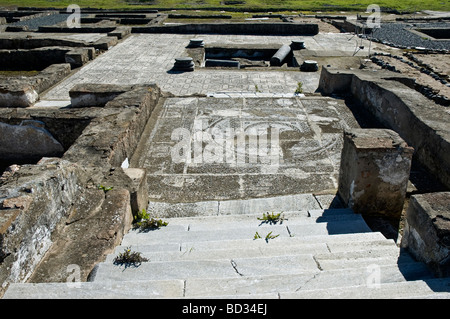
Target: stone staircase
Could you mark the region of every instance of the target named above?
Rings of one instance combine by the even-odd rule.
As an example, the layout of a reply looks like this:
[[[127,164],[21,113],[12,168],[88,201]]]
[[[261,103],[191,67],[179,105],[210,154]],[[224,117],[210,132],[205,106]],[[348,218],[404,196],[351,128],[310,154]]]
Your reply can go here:
[[[88,282],[48,283],[12,283],[3,298],[233,298],[436,298],[450,298],[450,278],[434,278],[423,263],[416,262],[410,255],[380,233],[371,231],[361,216],[348,209],[310,209],[302,211],[289,211],[282,214],[284,219],[274,223],[260,220],[264,214],[248,212],[244,214],[166,218],[168,225],[157,230],[147,231],[132,230],[124,237],[121,245],[101,263],[95,267]],[[140,253],[149,260],[138,265],[117,265],[113,262],[115,257],[126,249]]]

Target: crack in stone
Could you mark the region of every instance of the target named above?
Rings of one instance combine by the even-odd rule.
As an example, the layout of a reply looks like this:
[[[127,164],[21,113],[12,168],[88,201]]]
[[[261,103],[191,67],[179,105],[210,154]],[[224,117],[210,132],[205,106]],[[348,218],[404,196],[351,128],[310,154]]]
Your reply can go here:
[[[237,274],[241,276],[244,276],[242,273],[241,274],[237,268],[237,265],[235,261],[233,260],[231,260],[231,264]]]
[[[296,292],[300,290],[310,282],[316,278],[316,276],[320,273],[316,273],[315,275],[314,273],[314,276],[305,282],[302,286],[298,287],[295,291]]]
[[[320,271],[324,271],[323,270],[319,262],[316,258],[317,257],[313,256],[313,260],[314,260],[317,266]]]

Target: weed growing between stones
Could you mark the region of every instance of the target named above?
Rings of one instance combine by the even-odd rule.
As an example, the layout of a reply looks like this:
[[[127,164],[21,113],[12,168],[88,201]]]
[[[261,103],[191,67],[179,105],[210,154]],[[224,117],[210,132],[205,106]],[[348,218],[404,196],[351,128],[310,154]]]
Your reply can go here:
[[[142,231],[146,231],[155,230],[168,225],[168,222],[165,222],[160,219],[156,219],[152,217],[150,217],[150,215],[144,208],[142,211],[137,214],[134,218],[135,219],[134,226],[135,229],[139,229]]]
[[[130,247],[127,247],[124,252],[119,254],[119,255],[114,258],[113,263],[116,265],[121,265],[138,267],[142,262],[147,262],[148,260],[147,258],[143,257],[142,257],[140,252],[135,252],[131,251]]]
[[[275,224],[279,222],[282,224],[284,220],[284,215],[281,214],[283,213],[276,214],[272,212],[273,213],[263,213],[263,217],[261,218],[257,218],[257,219],[262,221],[262,223]]]
[[[112,187],[107,187],[103,185],[97,185],[97,188],[103,190],[106,194],[106,192],[111,190],[114,188]]]
[[[280,234],[274,235],[272,235],[272,231],[268,233],[265,237],[265,242],[266,240],[267,244],[270,239],[274,239],[278,237],[279,235]],[[253,239],[256,240],[256,239],[260,239],[262,238],[258,232],[256,232]]]
[[[301,94],[303,93],[303,89],[302,84],[303,86],[302,82],[298,82],[297,85],[297,87],[295,91],[295,94]]]

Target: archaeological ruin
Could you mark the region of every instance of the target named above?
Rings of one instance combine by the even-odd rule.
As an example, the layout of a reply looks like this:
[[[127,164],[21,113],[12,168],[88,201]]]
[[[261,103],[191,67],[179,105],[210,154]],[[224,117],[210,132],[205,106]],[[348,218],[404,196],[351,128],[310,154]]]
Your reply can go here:
[[[17,7],[0,8],[0,295],[4,299],[47,298],[284,298],[450,298],[450,14],[435,12],[415,14],[382,13],[381,26],[372,27],[365,13],[313,14],[247,13],[237,21],[227,12],[178,13],[172,10],[118,10],[82,9],[78,25],[72,25],[67,9]],[[116,262],[123,251],[145,257],[130,264]],[[145,215],[158,225],[144,231],[137,226]]]

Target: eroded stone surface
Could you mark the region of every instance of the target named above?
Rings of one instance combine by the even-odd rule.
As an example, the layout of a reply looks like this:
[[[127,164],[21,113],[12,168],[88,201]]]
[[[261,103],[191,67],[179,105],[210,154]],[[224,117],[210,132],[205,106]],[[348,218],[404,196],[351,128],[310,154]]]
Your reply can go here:
[[[61,156],[64,150],[63,146],[44,128],[33,125],[11,125],[0,122],[0,152],[2,155],[2,160],[9,161],[30,162],[38,160],[43,157]]]
[[[401,139],[399,135],[392,130],[376,129],[353,129],[345,132],[341,161],[339,181],[339,193],[347,205],[358,213],[365,215],[379,214],[399,219],[401,214],[406,194],[407,185],[410,173],[411,162],[414,149]]]
[[[147,168],[150,198],[158,201],[183,202],[202,200],[219,200],[270,196],[305,193],[321,190],[336,189],[342,142],[342,130],[359,127],[351,113],[343,102],[325,98],[237,98],[233,99],[221,98],[169,98],[164,105],[152,131],[143,136],[136,156],[131,161],[131,166]],[[259,132],[257,139],[256,149],[249,148],[250,142],[249,137],[254,131]],[[238,138],[239,131],[248,137],[243,144]],[[189,139],[187,144],[180,142],[180,134]],[[191,147],[189,154],[183,154],[182,148]],[[263,148],[260,138],[266,141],[267,148]],[[214,140],[206,140],[211,132]],[[210,159],[208,154],[219,155]],[[218,153],[214,148],[219,144]],[[271,151],[276,147],[276,154]]]

